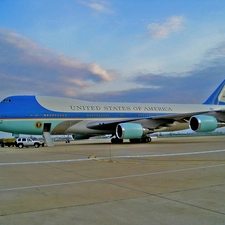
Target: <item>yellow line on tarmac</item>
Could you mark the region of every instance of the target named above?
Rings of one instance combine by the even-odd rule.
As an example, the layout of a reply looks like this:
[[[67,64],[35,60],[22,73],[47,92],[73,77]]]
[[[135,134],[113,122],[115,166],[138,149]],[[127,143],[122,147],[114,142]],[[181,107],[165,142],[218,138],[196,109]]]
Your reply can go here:
[[[181,162],[177,164],[184,165],[202,165],[206,163],[204,162],[195,162],[192,161],[188,162]]]
[[[210,164],[225,164],[225,161],[215,161],[217,162],[213,162]]]
[[[117,163],[126,164],[141,164],[137,162],[129,162],[121,161],[117,161]]]
[[[167,165],[171,163],[169,162],[150,162],[145,164],[152,165]]]

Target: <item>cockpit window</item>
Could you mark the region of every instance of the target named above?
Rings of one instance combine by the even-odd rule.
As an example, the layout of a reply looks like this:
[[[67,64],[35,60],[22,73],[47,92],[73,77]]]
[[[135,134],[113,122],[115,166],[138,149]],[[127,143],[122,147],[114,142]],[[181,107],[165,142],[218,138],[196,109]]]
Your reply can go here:
[[[2,101],[3,102],[11,102],[11,99],[9,98],[7,98]]]

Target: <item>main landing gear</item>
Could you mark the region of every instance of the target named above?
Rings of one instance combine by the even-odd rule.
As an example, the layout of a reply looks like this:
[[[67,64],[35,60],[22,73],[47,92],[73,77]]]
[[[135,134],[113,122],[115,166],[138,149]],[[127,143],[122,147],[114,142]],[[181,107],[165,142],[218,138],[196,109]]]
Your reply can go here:
[[[142,138],[138,139],[130,139],[130,143],[147,143],[151,142],[151,137],[147,136],[143,136]]]
[[[123,139],[116,138],[112,138],[111,141],[111,143],[116,144],[123,143]]]
[[[151,142],[151,137],[147,136],[143,136],[142,138],[134,139],[129,139],[130,141],[130,143],[147,143]],[[123,139],[120,139],[116,137],[117,138],[112,138],[111,141],[111,143],[116,144],[118,144],[123,143]]]

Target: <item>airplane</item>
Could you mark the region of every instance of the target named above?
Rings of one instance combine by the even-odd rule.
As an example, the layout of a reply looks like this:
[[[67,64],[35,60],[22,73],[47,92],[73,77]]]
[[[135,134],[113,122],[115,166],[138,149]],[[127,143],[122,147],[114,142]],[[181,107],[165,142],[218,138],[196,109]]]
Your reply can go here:
[[[49,135],[61,135],[65,134],[72,135],[74,139],[87,139],[93,136],[104,135],[111,135],[111,143],[123,143],[123,139],[129,139],[131,143],[147,143],[151,141],[150,134],[157,132],[167,132],[187,129],[190,128],[196,132],[210,132],[220,127],[225,126],[225,79],[203,104],[173,104],[141,103],[120,103],[98,102],[85,101],[76,99],[58,97],[27,95],[20,95],[7,97],[0,102],[0,131],[12,133],[15,137],[21,134],[42,135],[46,140]]]

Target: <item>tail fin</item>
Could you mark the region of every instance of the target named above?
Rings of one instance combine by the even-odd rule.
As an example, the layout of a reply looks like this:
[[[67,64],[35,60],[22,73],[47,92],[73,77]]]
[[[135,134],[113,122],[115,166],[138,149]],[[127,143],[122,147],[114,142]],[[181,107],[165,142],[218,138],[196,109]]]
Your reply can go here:
[[[210,104],[221,105],[225,105],[225,79],[219,86],[212,94],[203,104]]]

